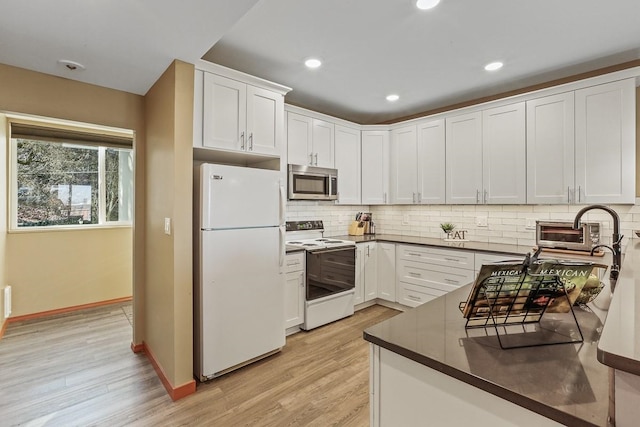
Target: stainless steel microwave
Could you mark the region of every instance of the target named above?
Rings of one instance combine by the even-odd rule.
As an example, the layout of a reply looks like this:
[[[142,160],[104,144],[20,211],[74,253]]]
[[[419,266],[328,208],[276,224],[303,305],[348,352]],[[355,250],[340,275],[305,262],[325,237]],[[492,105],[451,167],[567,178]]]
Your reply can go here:
[[[288,196],[289,200],[337,200],[338,185],[337,182],[339,172],[335,169],[288,164]]]
[[[581,222],[580,228],[573,230],[573,222],[551,221],[536,221],[536,243],[539,247],[574,250],[581,251],[590,251],[592,247],[600,243],[600,224],[593,222]]]

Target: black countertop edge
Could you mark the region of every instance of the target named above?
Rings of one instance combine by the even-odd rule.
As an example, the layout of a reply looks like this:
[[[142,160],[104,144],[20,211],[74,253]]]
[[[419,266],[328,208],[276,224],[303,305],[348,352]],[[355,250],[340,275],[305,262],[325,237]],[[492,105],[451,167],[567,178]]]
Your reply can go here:
[[[379,346],[415,362],[438,371],[444,374],[485,391],[508,401],[558,422],[564,425],[575,427],[597,427],[599,426],[576,417],[504,388],[496,384],[477,376],[471,375],[448,365],[389,342],[369,334],[364,330],[363,337],[366,341]]]
[[[296,253],[297,252],[301,252],[305,251],[305,249],[301,247],[297,246],[287,245],[285,246],[286,254]]]
[[[640,376],[640,365],[637,360],[632,359],[605,351],[598,347],[597,350],[597,360],[601,363],[609,367],[626,372],[632,374]]]

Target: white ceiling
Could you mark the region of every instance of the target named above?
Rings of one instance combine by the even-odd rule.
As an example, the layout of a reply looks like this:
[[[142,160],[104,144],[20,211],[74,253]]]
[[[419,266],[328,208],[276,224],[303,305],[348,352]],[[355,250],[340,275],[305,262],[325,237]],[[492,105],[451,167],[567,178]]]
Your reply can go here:
[[[11,65],[143,95],[175,58],[193,63],[204,54],[205,59],[294,88],[285,101],[360,123],[376,123],[593,69],[640,58],[640,0],[444,0],[432,11],[418,11],[413,0],[240,0],[131,0],[118,2],[102,0],[3,0],[0,15],[0,62]],[[318,56],[325,62],[319,70],[307,70],[301,63],[310,56]],[[502,60],[506,67],[495,73],[485,72],[482,67],[492,60]],[[87,69],[71,71],[57,62],[60,58],[82,63]],[[401,99],[392,105],[383,98],[394,91]]]
[[[194,64],[242,16],[259,0],[128,0],[124,1],[90,0],[1,0],[0,5],[0,63],[6,64],[143,95],[176,58]],[[61,58],[81,63],[87,69],[70,71],[58,62]]]
[[[261,0],[205,55],[205,59],[294,88],[286,97],[287,102],[361,123],[378,123],[448,105],[640,58],[640,0],[444,0],[434,9],[425,12],[417,9],[413,0]],[[302,62],[311,55],[323,59],[323,67],[315,70],[306,70]],[[504,69],[491,73],[484,71],[483,66],[495,60],[504,61]],[[389,93],[397,93],[401,99],[392,105],[384,99]]]

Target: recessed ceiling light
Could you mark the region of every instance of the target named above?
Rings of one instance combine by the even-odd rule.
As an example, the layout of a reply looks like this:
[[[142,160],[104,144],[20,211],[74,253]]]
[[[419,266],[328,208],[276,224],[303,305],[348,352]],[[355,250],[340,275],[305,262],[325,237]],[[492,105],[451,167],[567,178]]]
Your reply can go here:
[[[439,4],[440,0],[416,0],[416,5],[419,9],[424,10],[432,9],[433,8]]]
[[[398,100],[399,100],[399,95],[395,94],[391,94],[386,97],[386,99],[387,101],[394,102]]]
[[[484,67],[485,70],[490,71],[494,71],[499,69],[503,67],[503,63],[498,61],[497,62],[493,62],[488,64]]]
[[[61,59],[57,62],[64,66],[68,69],[72,71],[79,70],[85,70],[85,66],[80,63],[74,61],[62,59]]]
[[[321,62],[319,59],[312,58],[305,60],[305,65],[309,68],[316,68],[320,67],[322,63]]]

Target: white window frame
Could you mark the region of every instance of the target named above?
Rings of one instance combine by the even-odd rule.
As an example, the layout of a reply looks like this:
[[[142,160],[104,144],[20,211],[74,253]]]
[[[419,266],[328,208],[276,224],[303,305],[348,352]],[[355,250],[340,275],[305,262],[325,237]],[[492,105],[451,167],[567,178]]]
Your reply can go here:
[[[23,123],[22,117],[18,116],[6,115],[7,121],[8,162],[9,166],[8,175],[10,193],[8,199],[8,205],[9,233],[20,233],[60,231],[93,230],[98,229],[132,227],[133,223],[133,211],[130,220],[106,221],[106,150],[111,147],[97,145],[83,148],[92,148],[98,150],[98,223],[96,224],[19,227],[17,222],[18,192],[17,173],[18,169],[17,158],[17,141],[11,137],[10,128],[11,122]],[[93,127],[73,122],[34,121],[32,117],[28,117],[27,123],[34,123],[55,128],[57,123],[68,127],[72,123],[85,131],[93,129],[97,132],[107,130],[123,134],[133,138],[133,131],[103,127]],[[130,155],[133,162],[134,151],[132,145]],[[73,146],[84,147],[80,144],[69,142]],[[134,192],[132,192],[131,203],[134,204]],[[132,180],[134,179],[135,171],[132,171]]]

